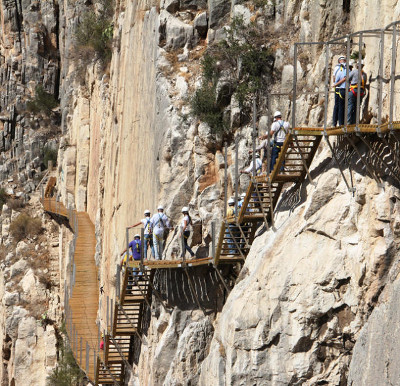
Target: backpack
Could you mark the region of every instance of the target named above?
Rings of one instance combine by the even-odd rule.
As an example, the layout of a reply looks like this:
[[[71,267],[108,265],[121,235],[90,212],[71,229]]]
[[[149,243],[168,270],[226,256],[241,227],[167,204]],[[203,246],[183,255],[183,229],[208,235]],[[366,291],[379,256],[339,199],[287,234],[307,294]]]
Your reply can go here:
[[[278,120],[280,121],[277,121],[280,126],[280,127],[274,134],[274,142],[277,142],[276,139],[279,132],[283,129],[286,135],[287,133],[285,127],[284,129],[284,124],[282,120]]]

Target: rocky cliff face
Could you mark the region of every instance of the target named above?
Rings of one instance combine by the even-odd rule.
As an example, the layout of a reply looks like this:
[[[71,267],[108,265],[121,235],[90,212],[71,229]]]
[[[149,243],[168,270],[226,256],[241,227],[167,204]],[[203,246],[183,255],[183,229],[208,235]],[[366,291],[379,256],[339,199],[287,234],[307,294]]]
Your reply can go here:
[[[125,227],[139,221],[145,208],[153,210],[161,202],[177,226],[182,205],[189,205],[194,219],[194,249],[198,257],[208,255],[211,220],[220,221],[223,205],[223,177],[225,162],[222,153],[222,138],[212,136],[209,127],[190,116],[187,100],[200,83],[200,61],[208,45],[221,40],[232,17],[239,15],[268,32],[267,46],[274,51],[274,69],[269,86],[273,92],[290,92],[293,74],[293,42],[324,40],[365,28],[382,27],[399,17],[400,5],[394,0],[375,2],[360,0],[337,2],[298,0],[243,2],[236,1],[146,0],[115,2],[113,53],[110,65],[105,67],[94,57],[83,65],[76,54],[74,32],[83,12],[95,10],[91,2],[23,3],[2,2],[0,81],[4,93],[0,101],[0,124],[2,131],[0,179],[8,179],[18,171],[9,188],[30,194],[40,170],[43,144],[57,134],[57,123],[61,126],[57,189],[64,202],[88,213],[96,226],[99,279],[107,294],[114,296],[115,267],[125,243]],[[387,182],[379,188],[359,166],[353,155],[355,195],[348,193],[328,150],[323,146],[313,165],[316,186],[305,183],[300,189],[289,186],[277,211],[276,227],[257,238],[235,286],[224,306],[224,291],[207,272],[197,272],[198,288],[212,296],[202,298],[203,312],[193,298],[177,297],[168,313],[155,300],[148,321],[147,337],[137,352],[131,384],[345,384],[380,383],[374,376],[385,367],[388,380],[396,379],[396,363],[388,360],[388,350],[382,344],[377,352],[367,348],[379,341],[381,315],[389,320],[397,315],[396,302],[399,216],[398,211],[399,191]],[[53,359],[34,347],[55,337],[50,325],[43,329],[11,299],[0,312],[7,329],[0,336],[4,342],[3,383],[21,380],[35,367],[53,366]],[[301,51],[296,65],[303,91],[322,91],[325,53],[319,46]],[[246,124],[237,129],[237,106],[233,103],[226,108],[239,148],[239,168],[248,164],[252,129]],[[323,97],[304,93],[299,99],[297,120],[315,126],[323,116]],[[27,110],[26,102],[34,99],[37,84],[60,99],[60,112],[34,114]],[[366,38],[366,69],[371,81],[376,74],[379,46],[374,38]],[[376,122],[377,93],[373,82],[363,113],[366,121]],[[235,143],[228,137],[228,192],[232,193]],[[271,110],[279,109],[290,119],[291,101],[285,96],[271,98]],[[169,237],[166,251],[169,257],[180,252],[175,229]],[[259,106],[259,130],[266,130],[266,104]],[[160,278],[161,293],[175,299],[165,283],[173,278]],[[190,292],[185,281],[174,276],[180,294]],[[330,58],[332,66],[345,47],[331,49]],[[4,277],[8,278],[13,265],[4,255]],[[3,303],[15,296],[3,282]],[[33,350],[21,360],[20,346],[26,343]],[[6,233],[10,215],[6,207],[1,220]],[[247,179],[242,176],[239,189],[246,190]],[[44,383],[44,375],[38,371],[37,385]],[[99,310],[99,321],[103,324],[104,310]],[[389,104],[385,87],[384,108]],[[388,75],[391,67],[385,66],[384,75]]]

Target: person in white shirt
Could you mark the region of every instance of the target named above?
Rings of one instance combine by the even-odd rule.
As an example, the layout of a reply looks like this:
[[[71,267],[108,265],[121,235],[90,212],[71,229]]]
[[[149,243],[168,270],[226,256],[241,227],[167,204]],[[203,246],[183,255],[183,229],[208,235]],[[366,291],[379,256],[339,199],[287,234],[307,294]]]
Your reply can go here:
[[[188,243],[188,239],[192,230],[192,220],[189,214],[189,208],[187,207],[183,207],[182,210],[183,217],[181,225],[181,232],[180,236],[182,237],[183,234],[184,247],[182,251],[181,257],[183,258],[186,252],[186,249],[190,254],[193,259],[195,255],[191,248],[189,247]]]
[[[255,158],[255,169],[256,175],[260,175],[262,170],[262,162],[260,158],[260,154],[258,153],[256,153]],[[241,170],[240,173],[251,174],[252,174],[253,170],[253,161],[251,161],[250,165],[245,169]]]
[[[143,223],[144,229],[144,258],[147,259],[147,251],[150,246],[151,250],[152,257],[155,257],[155,253],[153,244],[152,229],[151,217],[151,213],[149,210],[145,210],[144,213],[145,218],[144,218],[139,222],[138,223],[131,226],[128,228],[133,228],[138,226]]]
[[[159,205],[157,209],[158,213],[154,214],[151,220],[152,227],[153,231],[153,241],[155,256],[155,260],[161,260],[163,251],[164,243],[164,233],[166,228],[170,228],[170,223],[168,218],[163,212],[163,206]]]
[[[282,115],[280,111],[276,111],[274,114],[274,121],[271,126],[270,135],[274,140],[271,154],[270,169],[271,173],[275,164],[287,135],[289,132],[289,127],[290,127],[288,122],[282,120]],[[265,136],[260,137],[260,139],[266,139],[268,136],[268,132]]]

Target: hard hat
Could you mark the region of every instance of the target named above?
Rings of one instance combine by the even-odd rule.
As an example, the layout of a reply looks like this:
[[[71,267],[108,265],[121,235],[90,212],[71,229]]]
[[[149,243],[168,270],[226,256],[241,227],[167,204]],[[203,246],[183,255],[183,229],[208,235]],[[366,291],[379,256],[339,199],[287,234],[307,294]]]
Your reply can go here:
[[[144,215],[152,213],[149,211],[151,210],[146,209],[144,212]]]
[[[185,206],[186,207],[183,207],[181,212],[184,213],[185,212],[189,212],[189,208]]]
[[[260,158],[260,154],[257,152],[256,151],[255,156],[256,158]]]
[[[279,117],[283,116],[282,115],[280,111],[276,111],[274,114],[274,118]]]
[[[232,198],[231,197],[228,201],[228,205],[232,205],[235,204],[235,200]]]
[[[242,199],[245,198],[246,194],[245,192],[241,194],[241,197]]]
[[[361,66],[364,66],[364,60],[361,61]],[[358,66],[359,64],[359,62],[356,62],[355,65]]]
[[[164,210],[163,206],[161,205],[159,205],[157,209],[158,210]]]
[[[138,238],[136,237],[140,238],[140,235],[139,234],[135,234],[134,238]]]
[[[346,57],[345,56],[341,56],[338,58],[338,62],[339,64],[341,60],[345,60],[346,62]]]

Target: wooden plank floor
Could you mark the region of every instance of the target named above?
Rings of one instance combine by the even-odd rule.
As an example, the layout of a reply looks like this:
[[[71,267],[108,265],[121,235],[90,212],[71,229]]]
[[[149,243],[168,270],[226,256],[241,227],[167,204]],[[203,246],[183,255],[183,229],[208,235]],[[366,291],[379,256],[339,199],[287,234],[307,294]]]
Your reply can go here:
[[[99,295],[97,279],[97,270],[94,259],[96,242],[95,237],[95,230],[94,226],[86,212],[81,212],[69,211],[60,203],[56,203],[55,198],[45,198],[42,200],[44,209],[49,212],[64,216],[69,219],[71,227],[74,228],[73,220],[70,216],[76,216],[78,230],[74,257],[75,269],[75,284],[72,292],[72,296],[69,300],[69,306],[72,312],[72,326],[67,326],[67,330],[74,326],[77,338],[70,336],[70,342],[77,341],[79,344],[72,344],[74,355],[80,366],[92,381],[95,377],[95,356],[94,350],[97,351],[98,333],[96,322],[98,307]],[[86,341],[89,345],[89,357],[88,370],[86,373]],[[80,350],[80,341],[82,337],[82,353]]]

